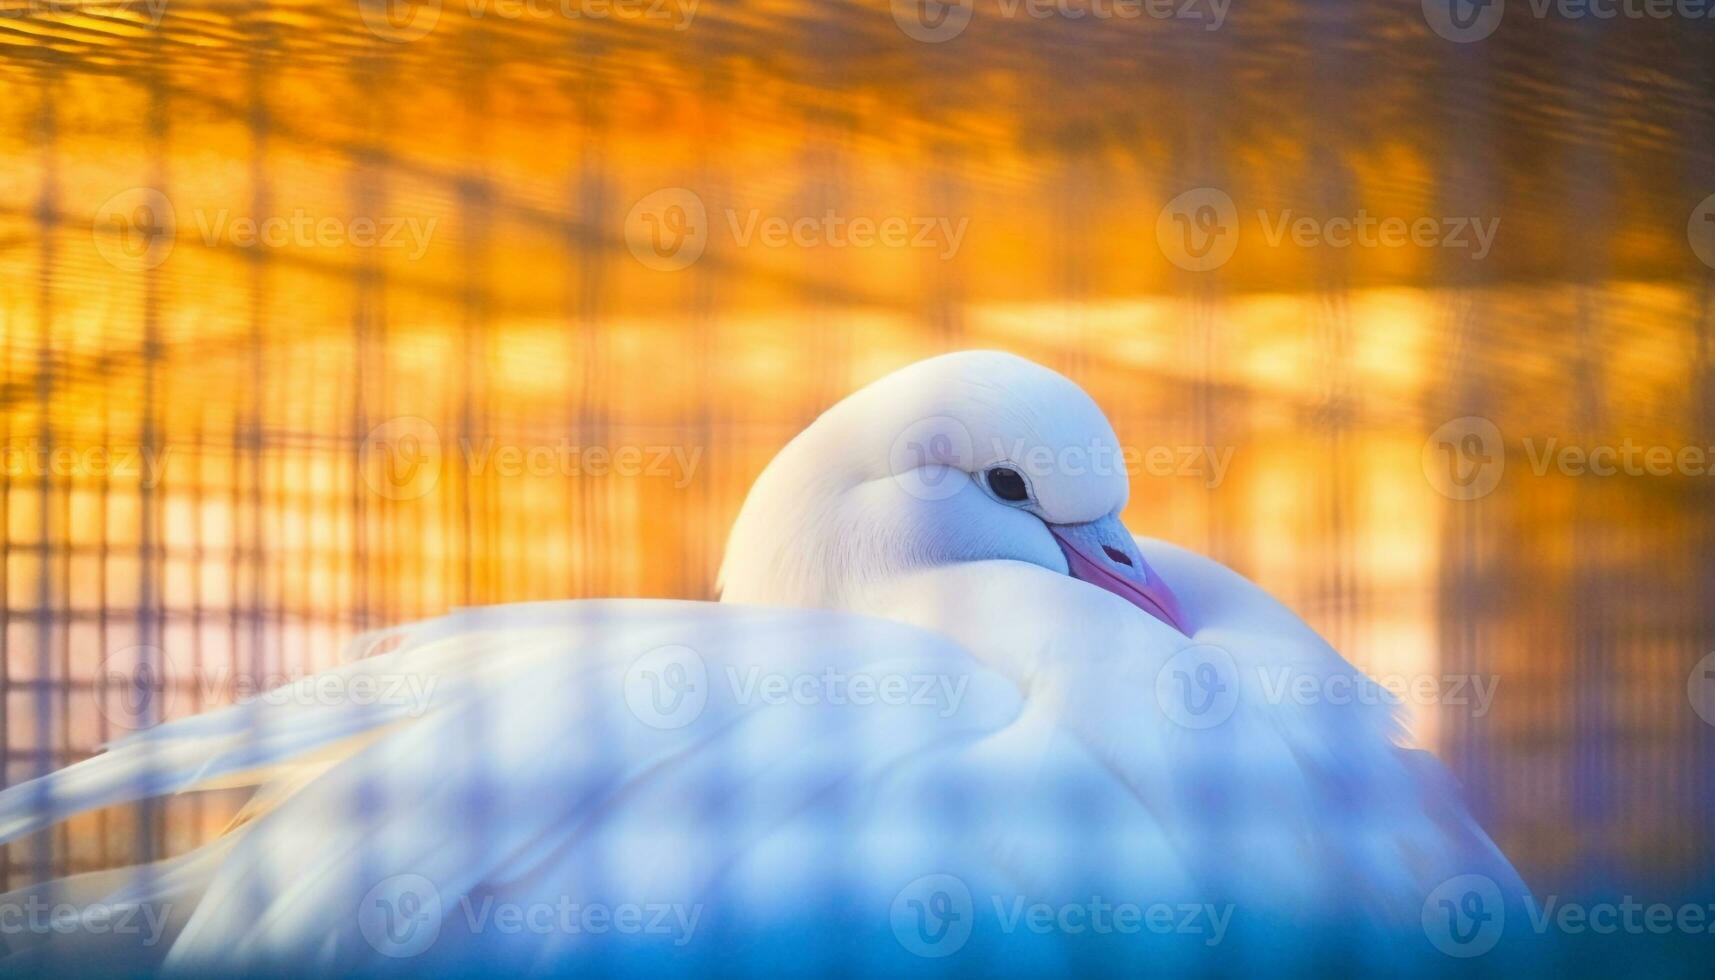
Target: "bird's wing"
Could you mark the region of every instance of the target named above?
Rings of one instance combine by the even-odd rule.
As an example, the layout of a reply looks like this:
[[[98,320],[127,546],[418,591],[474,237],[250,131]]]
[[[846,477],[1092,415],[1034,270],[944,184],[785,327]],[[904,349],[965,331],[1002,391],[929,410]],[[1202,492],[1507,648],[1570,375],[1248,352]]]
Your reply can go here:
[[[1468,811],[1450,773],[1428,752],[1407,747],[1399,699],[1342,657],[1317,633],[1265,590],[1218,562],[1168,543],[1139,538],[1146,559],[1175,591],[1196,633],[1154,679],[1166,715],[1177,722],[1176,745],[1186,765],[1242,763],[1249,777],[1227,781],[1228,819],[1267,820],[1317,863],[1323,873],[1306,876],[1292,849],[1273,844],[1248,853],[1239,834],[1233,867],[1253,884],[1269,881],[1263,869],[1274,869],[1273,890],[1298,888],[1312,904],[1333,890],[1356,908],[1369,908],[1397,921],[1419,917],[1424,899],[1443,883],[1470,874],[1490,879],[1507,904],[1516,907],[1529,896],[1521,878]],[[1227,831],[1205,821],[1210,846]]]
[[[1503,901],[1521,914],[1527,893],[1514,870],[1472,818],[1446,771],[1428,754],[1404,748],[1405,733],[1392,698],[1269,594],[1218,563],[1167,544],[1139,541],[1146,560],[1176,594],[1195,633],[1190,638],[1103,589],[1020,562],[973,562],[925,573],[890,589],[878,603],[894,616],[956,637],[1028,690],[1031,706],[1081,745],[1142,803],[1207,901],[1233,903],[1263,918],[1317,920],[1333,929],[1372,923],[1379,929],[1416,928],[1436,888],[1469,874],[1487,878]],[[1056,609],[1053,618],[1019,615],[1024,608]]]
[[[161,726],[117,743],[109,753],[0,794],[0,823],[12,836],[82,809],[195,787],[314,758],[314,768],[221,842],[221,860],[201,863],[195,908],[172,938],[166,965],[197,973],[287,966],[371,973],[392,966],[495,964],[550,971],[622,954],[628,969],[661,954],[662,965],[784,955],[790,943],[759,952],[747,939],[764,922],[771,935],[800,937],[799,957],[891,957],[946,947],[974,922],[1012,919],[984,955],[1063,968],[1062,932],[1045,937],[1017,925],[1026,902],[1127,898],[1144,904],[1193,897],[1192,883],[1147,806],[1050,713],[945,637],[889,621],[825,612],[641,601],[600,601],[501,607],[459,614],[398,631],[381,656],[357,660],[300,691]],[[377,682],[427,696],[389,698]]]

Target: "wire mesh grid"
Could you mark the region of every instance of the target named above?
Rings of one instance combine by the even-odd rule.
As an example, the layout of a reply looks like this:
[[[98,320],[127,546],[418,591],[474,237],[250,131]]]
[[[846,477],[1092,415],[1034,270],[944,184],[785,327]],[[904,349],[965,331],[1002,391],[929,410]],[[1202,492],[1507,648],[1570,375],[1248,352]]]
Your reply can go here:
[[[1388,153],[1351,121],[1321,146],[1252,106],[1240,120],[1308,162],[1282,198],[1344,206],[1405,182],[1418,202],[1487,202],[1517,237],[1482,273],[1438,255],[1399,269],[1344,257],[1248,266],[1242,290],[1177,276],[1137,242],[1169,190],[1218,172],[1263,194],[1270,164],[1195,138],[1164,142],[1146,163],[1105,157],[1135,119],[1083,114],[1043,138],[982,132],[967,116],[971,74],[952,81],[944,105],[900,105],[884,59],[866,63],[830,37],[877,37],[874,9],[836,10],[781,31],[798,53],[747,69],[721,48],[757,55],[756,5],[712,14],[690,51],[602,24],[449,23],[420,45],[379,42],[344,10],[181,4],[165,29],[108,45],[143,13],[35,10],[8,22],[7,209],[0,236],[5,468],[0,736],[8,785],[86,756],[134,723],[140,677],[145,711],[180,717],[331,665],[342,642],[361,631],[469,605],[542,598],[643,595],[711,598],[725,532],[754,474],[819,409],[888,369],[941,349],[1005,346],[1072,374],[1106,409],[1123,438],[1169,461],[1136,479],[1130,526],[1204,550],[1261,581],[1370,671],[1499,679],[1493,712],[1437,703],[1420,711],[1416,729],[1460,774],[1484,823],[1533,880],[1594,870],[1680,881],[1709,862],[1710,728],[1685,710],[1686,670],[1715,640],[1708,480],[1534,476],[1519,437],[1691,447],[1714,431],[1709,273],[1651,261],[1681,241],[1645,201],[1642,232],[1618,216],[1595,220],[1617,245],[1605,261],[1537,258],[1580,207],[1421,173],[1441,158]],[[690,274],[665,276],[627,248],[626,213],[649,192],[690,186],[720,233],[748,204],[776,214],[909,212],[993,219],[959,260],[713,247]],[[181,852],[217,831],[242,801],[219,793],[95,815],[6,850],[0,886]],[[1603,212],[1665,170],[1685,189],[1709,179],[1707,105],[1666,100],[1683,142],[1626,134],[1607,156],[1574,140],[1554,172]],[[1424,440],[1442,421],[1474,414],[1497,420],[1514,477],[1482,501],[1450,501],[1424,475]],[[1455,84],[1445,121],[1412,131],[1428,143],[1520,122],[1494,81]],[[300,214],[345,220],[336,243],[243,244],[232,219]],[[1021,52],[1070,79],[1002,115],[1020,131],[1051,118],[1081,73],[1054,36]],[[1168,37],[1184,75],[1209,79],[1275,64],[1224,40],[1200,47]],[[1287,29],[1367,66],[1340,28],[1267,4]],[[1356,113],[1349,70],[1324,64],[1305,101],[1330,93]],[[1587,63],[1576,45],[1528,50],[1527,72]],[[355,217],[398,230],[401,248],[354,246]],[[1699,53],[1702,39],[1675,49],[1694,92]],[[932,76],[939,53],[906,54],[906,70]],[[1217,99],[1209,94],[1168,109],[1176,120]],[[771,81],[794,86],[776,102],[753,94]],[[1589,83],[1611,109],[1628,89]],[[1638,155],[1654,161],[1642,178],[1619,173]],[[1300,103],[1289,122],[1328,120]]]

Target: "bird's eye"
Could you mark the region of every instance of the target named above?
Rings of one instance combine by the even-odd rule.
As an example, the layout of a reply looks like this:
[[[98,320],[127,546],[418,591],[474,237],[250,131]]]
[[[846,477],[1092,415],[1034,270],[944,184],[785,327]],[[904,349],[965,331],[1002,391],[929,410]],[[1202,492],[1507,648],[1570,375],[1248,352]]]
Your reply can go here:
[[[1029,491],[1022,476],[1017,470],[1003,466],[997,466],[988,470],[985,475],[989,487],[999,499],[1009,502],[1022,502],[1029,499]]]

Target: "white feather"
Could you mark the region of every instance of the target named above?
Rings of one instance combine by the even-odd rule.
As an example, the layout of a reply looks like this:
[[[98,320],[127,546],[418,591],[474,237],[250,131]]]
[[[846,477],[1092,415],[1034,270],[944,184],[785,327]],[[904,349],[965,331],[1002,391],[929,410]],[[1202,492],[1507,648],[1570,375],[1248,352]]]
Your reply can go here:
[[[1169,963],[1204,951],[1206,933],[1117,938],[1004,928],[1007,908],[1026,901],[1061,906],[1090,899],[1234,909],[1253,943],[1322,930],[1413,929],[1429,892],[1453,875],[1484,874],[1516,901],[1525,889],[1430,757],[1401,747],[1402,727],[1387,704],[1282,697],[1281,677],[1371,684],[1290,611],[1231,570],[1181,549],[1140,538],[1141,554],[1176,591],[1196,634],[1188,638],[1114,595],[1072,578],[1044,523],[1098,520],[1125,505],[1124,473],[1038,474],[1031,512],[1002,506],[982,493],[972,474],[1031,446],[1118,448],[1100,411],[1066,379],[1006,354],[941,357],[878,383],[831,410],[782,452],[754,487],[729,543],[722,604],[626,600],[549,603],[466,611],[396,630],[389,652],[301,682],[300,695],[234,707],[143,732],[51,777],[0,791],[0,840],[14,839],[85,810],[210,785],[270,782],[246,821],[202,853],[162,866],[153,878],[88,881],[79,894],[176,903],[169,939],[126,962],[193,973],[509,968],[550,973],[582,966],[680,972],[720,965],[807,972],[824,958],[886,971],[933,968],[889,922],[904,889],[927,874],[953,875],[973,896],[974,937],[955,962],[962,969],[1071,971]],[[669,934],[502,931],[482,910],[539,903],[667,905],[698,920]],[[436,942],[414,959],[375,939],[364,909],[407,875],[429,882],[440,912]],[[899,433],[927,420],[971,435],[967,458],[923,462],[964,482],[932,500],[906,491],[892,459]],[[1209,726],[1174,709],[1175,664],[1220,659],[1231,709]],[[315,700],[325,679],[415,682],[416,700]],[[850,678],[903,679],[908,696],[852,703]],[[699,692],[701,709],[663,709],[660,694]],[[32,964],[51,944],[34,944],[6,962]],[[669,692],[664,680],[672,667],[691,668]]]

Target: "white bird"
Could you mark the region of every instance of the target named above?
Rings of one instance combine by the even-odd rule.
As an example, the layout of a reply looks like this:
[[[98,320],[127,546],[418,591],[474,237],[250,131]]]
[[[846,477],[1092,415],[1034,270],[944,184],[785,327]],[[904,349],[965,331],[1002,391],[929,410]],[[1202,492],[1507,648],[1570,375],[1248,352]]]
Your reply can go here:
[[[0,909],[63,903],[81,917],[77,928],[10,931],[5,967],[65,966],[197,973],[515,971],[1105,972],[1203,961],[1276,965],[1335,936],[1362,957],[1361,938],[1408,936],[1419,947],[1448,880],[1487,882],[1504,905],[1523,900],[1524,887],[1431,756],[1408,748],[1391,699],[1284,606],[1227,567],[1169,544],[1132,537],[1118,519],[1130,492],[1117,437],[1096,404],[1070,380],[1014,355],[970,351],[919,362],[850,395],[792,440],[758,478],[734,526],[722,571],[722,602],[587,600],[473,609],[359,639],[346,665],[248,703],[144,730],[65,770],[0,792],[0,841],[18,838],[86,810],[207,787],[258,787],[241,821],[211,845],[156,864],[47,883],[0,898]],[[91,923],[129,910],[138,927],[126,933]]]

